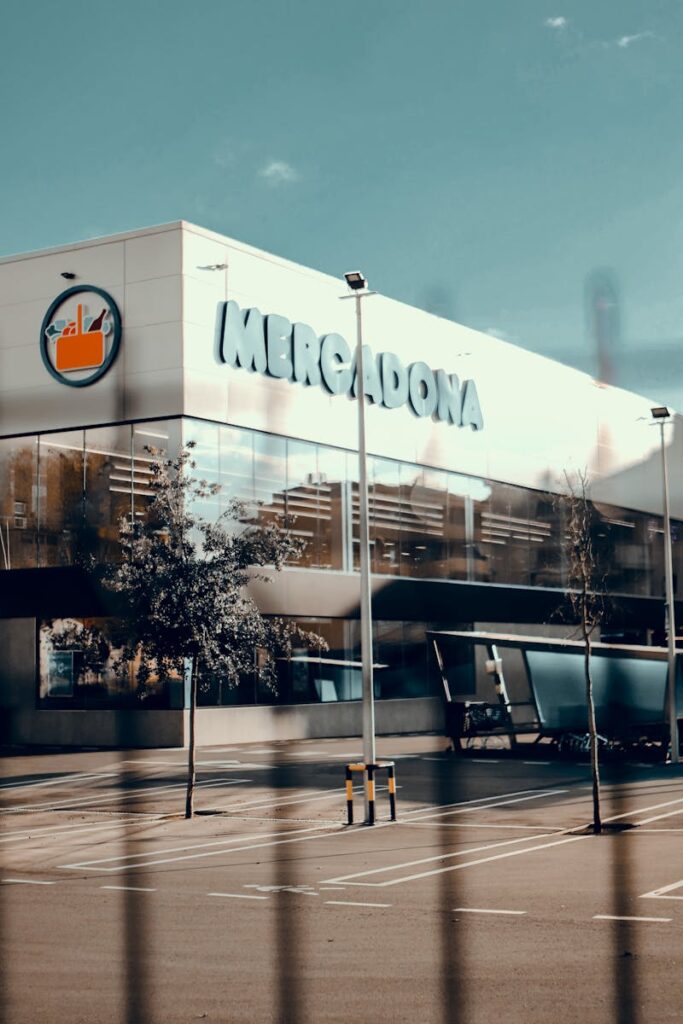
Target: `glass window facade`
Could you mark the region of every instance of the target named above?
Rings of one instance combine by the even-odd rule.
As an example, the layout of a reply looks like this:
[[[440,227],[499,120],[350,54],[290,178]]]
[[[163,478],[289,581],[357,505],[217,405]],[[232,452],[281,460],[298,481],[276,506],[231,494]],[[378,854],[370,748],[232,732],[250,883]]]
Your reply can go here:
[[[0,440],[0,569],[70,565],[82,546],[104,562],[118,559],[118,527],[121,517],[143,517],[149,500],[149,463],[160,454],[173,458],[185,440],[195,442],[196,475],[221,487],[219,494],[198,501],[195,511],[211,521],[223,512],[232,497],[244,500],[250,520],[266,522],[285,514],[303,543],[296,567],[348,572],[359,568],[357,459],[354,453],[250,430],[187,419],[173,419]],[[551,494],[371,456],[368,463],[371,563],[374,574],[562,589],[567,584],[562,513]],[[661,597],[664,590],[662,517],[597,503],[593,507],[594,543],[610,592]],[[683,523],[672,522],[676,591],[683,579]]]
[[[118,535],[120,518],[144,517],[150,500],[150,464],[156,457],[175,457],[184,441],[193,441],[197,477],[220,485],[220,492],[197,501],[196,512],[211,521],[219,516],[233,497],[245,501],[248,520],[265,523],[285,514],[303,546],[292,568],[347,573],[359,569],[357,460],[355,453],[225,425],[178,418],[0,439],[0,569],[69,566],[83,551],[106,563],[120,558]],[[563,588],[567,585],[566,532],[562,511],[552,494],[372,456],[368,460],[371,562],[373,574],[422,579],[466,581],[529,587]],[[206,706],[343,701],[360,698],[359,623],[354,619],[301,619],[301,625],[325,637],[328,652],[298,651],[291,662],[278,665],[277,689],[267,688],[251,673],[234,688],[219,678],[203,678],[199,701]],[[661,517],[596,503],[592,506],[594,546],[609,589],[614,594],[662,597],[664,593],[664,549]],[[157,681],[140,693],[133,678],[116,679],[105,664],[97,673],[84,669],[78,650],[51,649],[45,624],[40,630],[39,702],[46,707],[143,706],[180,707],[184,698],[183,680]],[[436,624],[416,621],[375,621],[376,697],[388,699],[429,694],[434,683],[423,632]],[[672,523],[676,593],[683,584],[683,522]]]

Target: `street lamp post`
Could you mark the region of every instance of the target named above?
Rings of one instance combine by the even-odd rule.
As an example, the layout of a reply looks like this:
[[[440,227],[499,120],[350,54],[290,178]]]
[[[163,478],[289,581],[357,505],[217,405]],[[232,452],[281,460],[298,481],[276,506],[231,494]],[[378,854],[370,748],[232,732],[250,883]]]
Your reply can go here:
[[[377,293],[368,290],[367,281],[358,270],[344,275],[352,294],[341,297],[354,299],[356,312],[356,367],[358,419],[359,532],[360,564],[360,625],[362,680],[362,719],[363,761],[366,766],[376,763],[374,699],[373,658],[369,525],[365,412],[365,404],[362,323],[362,299]],[[366,767],[365,776],[365,824],[372,824],[369,803],[369,775]]]
[[[671,764],[679,764],[679,743],[676,684],[676,651],[675,642],[676,634],[673,580],[673,559],[670,520],[668,480],[668,472],[664,434],[664,426],[670,419],[670,412],[666,406],[651,408],[653,419],[659,424],[660,432],[663,490],[663,518],[665,553],[666,607],[668,651],[667,703],[671,750]]]

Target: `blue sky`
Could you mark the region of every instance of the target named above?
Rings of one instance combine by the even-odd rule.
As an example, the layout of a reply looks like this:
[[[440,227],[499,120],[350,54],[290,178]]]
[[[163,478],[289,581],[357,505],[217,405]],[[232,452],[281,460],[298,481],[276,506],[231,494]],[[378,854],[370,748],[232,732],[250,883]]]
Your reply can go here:
[[[681,127],[683,5],[680,0],[426,0],[422,4],[385,0],[350,6],[323,0],[203,0],[71,1],[65,4],[35,0],[4,7],[0,70],[2,150],[0,165],[0,254],[8,254],[183,218],[335,275],[359,265],[378,290],[553,355],[585,362],[591,350],[585,327],[584,280],[595,267],[612,267],[619,282],[624,347],[683,338],[683,142]]]

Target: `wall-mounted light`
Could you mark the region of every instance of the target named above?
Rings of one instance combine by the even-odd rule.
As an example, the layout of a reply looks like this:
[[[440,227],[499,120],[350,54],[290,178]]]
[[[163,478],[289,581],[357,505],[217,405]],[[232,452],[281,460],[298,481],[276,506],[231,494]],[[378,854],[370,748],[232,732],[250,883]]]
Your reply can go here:
[[[59,275],[61,276],[65,279],[69,280],[73,280],[76,278],[76,274],[72,272],[68,271],[64,271]]]
[[[200,266],[197,266],[197,269],[205,271],[218,271],[225,270],[229,267],[227,263],[218,263],[214,264]]]

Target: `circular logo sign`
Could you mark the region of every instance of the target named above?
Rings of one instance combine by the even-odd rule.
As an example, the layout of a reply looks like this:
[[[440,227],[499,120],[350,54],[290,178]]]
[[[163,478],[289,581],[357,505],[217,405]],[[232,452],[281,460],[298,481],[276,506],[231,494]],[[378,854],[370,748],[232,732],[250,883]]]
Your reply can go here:
[[[42,322],[40,337],[40,351],[46,369],[58,381],[71,387],[83,387],[94,383],[106,373],[116,358],[121,339],[121,316],[114,300],[105,290],[84,284],[66,289],[52,302]]]

